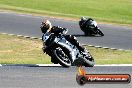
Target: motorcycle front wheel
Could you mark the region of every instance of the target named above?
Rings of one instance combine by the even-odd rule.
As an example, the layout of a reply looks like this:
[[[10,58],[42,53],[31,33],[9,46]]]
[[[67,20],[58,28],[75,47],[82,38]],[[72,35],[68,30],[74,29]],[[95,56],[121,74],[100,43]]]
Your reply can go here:
[[[101,36],[104,36],[103,32],[101,30],[97,29],[97,33]]]
[[[60,47],[58,47],[53,51],[55,56],[58,60],[59,64],[63,66],[64,67],[70,67],[72,64],[72,62],[67,52],[65,51],[67,50],[64,50]]]

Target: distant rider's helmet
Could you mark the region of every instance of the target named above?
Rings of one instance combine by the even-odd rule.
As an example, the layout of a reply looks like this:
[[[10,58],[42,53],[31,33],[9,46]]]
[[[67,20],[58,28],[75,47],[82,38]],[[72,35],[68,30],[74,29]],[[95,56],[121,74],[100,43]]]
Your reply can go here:
[[[46,32],[51,30],[52,26],[50,21],[48,20],[44,20],[43,22],[42,20],[41,27],[40,26],[42,33],[46,33]]]
[[[81,17],[81,21],[86,21],[88,19],[85,17]]]

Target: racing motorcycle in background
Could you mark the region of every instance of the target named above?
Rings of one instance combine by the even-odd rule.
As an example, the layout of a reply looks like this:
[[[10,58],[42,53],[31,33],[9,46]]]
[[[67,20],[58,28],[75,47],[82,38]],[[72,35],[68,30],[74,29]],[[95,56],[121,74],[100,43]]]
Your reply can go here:
[[[50,33],[45,33],[45,35],[44,33],[42,37],[43,43],[43,49],[42,47],[44,54],[46,51],[46,55],[47,53],[51,58],[51,62],[55,64],[59,64],[58,63],[64,67],[76,66],[80,66],[93,67],[94,65],[94,60],[92,56],[91,56],[89,52],[85,52],[87,53],[85,54],[80,53],[78,48],[74,45],[72,44],[68,41],[66,39],[64,35],[64,34],[59,33],[57,34],[53,33],[49,34]]]
[[[97,25],[97,22],[91,18],[89,18],[81,17],[80,21],[79,22],[80,29],[83,31],[86,36],[96,36],[97,35],[104,36],[104,34],[103,33]]]

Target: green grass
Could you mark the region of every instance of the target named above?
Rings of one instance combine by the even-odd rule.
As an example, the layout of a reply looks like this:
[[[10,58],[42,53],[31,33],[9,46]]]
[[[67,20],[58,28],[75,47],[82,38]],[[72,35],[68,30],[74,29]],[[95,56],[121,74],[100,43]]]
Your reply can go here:
[[[39,40],[33,40],[20,37],[19,38],[15,36],[0,35],[0,61],[1,64],[30,64],[43,63],[48,64],[46,63],[51,63],[50,60],[49,56],[45,54],[44,55],[41,49],[42,49],[42,42]]]
[[[0,0],[0,9],[6,9],[18,11],[32,13],[36,13],[46,15],[59,16],[75,18],[80,18],[80,16],[84,16],[91,17],[97,20],[97,21],[108,22],[118,23],[125,24],[132,24],[132,3],[131,5],[132,1],[130,0]]]
[[[117,50],[105,49],[101,48],[87,47],[87,48],[95,59],[96,64],[132,64],[132,51],[121,51]]]
[[[42,42],[41,40],[33,39],[29,39],[21,37],[12,36],[0,34],[0,64],[51,64],[49,55],[43,54],[41,47],[42,49]],[[97,48],[85,46],[90,52],[95,59],[96,64],[132,64],[132,51],[122,51],[106,49]]]

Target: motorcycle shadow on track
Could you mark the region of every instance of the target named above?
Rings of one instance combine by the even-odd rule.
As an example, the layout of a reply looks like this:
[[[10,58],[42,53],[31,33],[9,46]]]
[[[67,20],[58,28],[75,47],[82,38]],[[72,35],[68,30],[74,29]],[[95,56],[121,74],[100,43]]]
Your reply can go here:
[[[103,36],[95,35],[90,35],[78,34],[72,34],[73,36],[78,37],[101,37]]]

